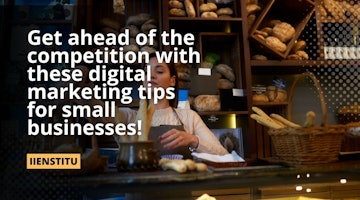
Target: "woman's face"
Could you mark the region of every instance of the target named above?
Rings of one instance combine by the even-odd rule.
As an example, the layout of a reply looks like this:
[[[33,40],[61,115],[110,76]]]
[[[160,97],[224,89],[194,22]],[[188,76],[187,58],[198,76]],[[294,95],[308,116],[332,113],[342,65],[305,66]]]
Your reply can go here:
[[[165,63],[159,63],[155,57],[150,58],[148,65],[147,66],[147,67],[151,66],[151,81],[147,82],[147,81],[144,82],[144,86],[148,86],[149,83],[152,88],[161,88],[166,89],[169,87],[174,87],[175,85],[175,80],[176,82],[175,76],[171,76],[170,73],[170,71],[168,65]]]

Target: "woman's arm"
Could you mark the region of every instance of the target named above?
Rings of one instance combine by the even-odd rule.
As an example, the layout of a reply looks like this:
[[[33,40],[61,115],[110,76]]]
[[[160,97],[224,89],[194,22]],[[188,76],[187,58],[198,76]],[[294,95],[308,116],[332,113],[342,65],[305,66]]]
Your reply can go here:
[[[230,153],[224,148],[216,137],[206,125],[201,118],[195,111],[191,110],[186,110],[188,117],[186,120],[182,120],[186,128],[187,126],[189,130],[186,130],[195,135],[199,138],[199,142],[198,146],[196,150],[197,152],[201,152],[222,155]]]

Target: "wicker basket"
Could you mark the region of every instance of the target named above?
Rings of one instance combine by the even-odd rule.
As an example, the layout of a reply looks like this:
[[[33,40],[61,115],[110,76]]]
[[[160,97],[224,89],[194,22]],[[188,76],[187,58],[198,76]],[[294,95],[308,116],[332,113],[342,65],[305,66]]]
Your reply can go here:
[[[315,85],[320,97],[322,112],[322,125],[320,126],[304,128],[290,128],[290,127],[279,129],[271,129],[268,131],[274,146],[276,156],[282,161],[291,165],[309,165],[327,163],[337,161],[339,154],[343,137],[346,132],[346,127],[343,125],[328,125],[326,104],[324,98],[322,90],[318,81],[313,73],[309,72],[305,72],[296,78],[289,93],[288,118],[290,119],[292,112],[292,104],[294,93],[294,91],[299,80],[305,77],[311,78]]]

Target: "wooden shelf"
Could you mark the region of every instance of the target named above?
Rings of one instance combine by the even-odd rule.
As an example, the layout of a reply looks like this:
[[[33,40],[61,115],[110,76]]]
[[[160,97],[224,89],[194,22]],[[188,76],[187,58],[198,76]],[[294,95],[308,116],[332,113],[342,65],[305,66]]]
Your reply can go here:
[[[288,102],[253,102],[253,106],[267,107],[268,106],[287,106],[288,104]]]

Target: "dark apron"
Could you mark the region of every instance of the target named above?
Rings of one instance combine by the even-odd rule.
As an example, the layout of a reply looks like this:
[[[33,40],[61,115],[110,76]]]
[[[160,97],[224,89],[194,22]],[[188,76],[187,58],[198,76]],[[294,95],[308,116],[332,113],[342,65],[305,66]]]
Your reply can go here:
[[[160,151],[160,157],[161,155],[174,154],[179,154],[183,155],[183,158],[186,159],[192,159],[191,153],[188,147],[181,147],[169,150],[168,149],[164,149],[161,143],[160,142],[159,137],[163,134],[172,129],[176,129],[179,130],[184,131],[183,123],[182,123],[175,110],[173,108],[174,113],[180,121],[181,125],[162,125],[155,127],[151,127],[150,129],[149,136],[149,140],[153,140],[155,143],[155,148]]]

